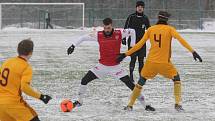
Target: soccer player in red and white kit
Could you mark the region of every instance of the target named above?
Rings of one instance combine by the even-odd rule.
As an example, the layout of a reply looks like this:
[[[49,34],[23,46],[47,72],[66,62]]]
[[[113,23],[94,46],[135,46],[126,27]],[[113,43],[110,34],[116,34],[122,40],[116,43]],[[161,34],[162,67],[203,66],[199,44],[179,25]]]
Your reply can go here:
[[[94,67],[88,71],[86,75],[82,78],[81,83],[79,90],[78,96],[78,100],[74,102],[74,107],[79,106],[83,104],[84,93],[85,94],[87,88],[87,84],[93,80],[100,78],[104,78],[103,77],[108,75],[121,80],[129,89],[133,90],[135,86],[135,85],[130,79],[125,69],[121,67],[117,61],[117,57],[120,53],[121,44],[122,38],[131,36],[131,39],[134,46],[136,38],[135,34],[135,30],[131,29],[117,30],[114,29],[112,25],[112,19],[110,18],[105,18],[103,21],[103,25],[104,29],[103,31],[99,31],[95,34],[92,34],[86,35],[82,37],[75,43],[70,46],[67,51],[68,55],[72,53],[74,50],[74,48],[84,41],[97,41],[99,45],[99,50],[100,56],[99,63]],[[140,95],[138,99],[139,99],[140,103],[144,106],[145,110],[150,111],[155,111],[155,109],[149,105],[145,104],[144,96]]]

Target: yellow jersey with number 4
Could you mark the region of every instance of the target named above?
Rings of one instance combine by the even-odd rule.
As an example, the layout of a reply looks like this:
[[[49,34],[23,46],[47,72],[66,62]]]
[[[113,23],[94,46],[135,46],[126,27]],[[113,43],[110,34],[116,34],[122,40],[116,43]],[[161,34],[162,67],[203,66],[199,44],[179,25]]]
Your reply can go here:
[[[30,86],[30,85],[32,78],[32,68],[26,60],[20,57],[14,57],[16,58],[11,58],[7,60],[3,63],[1,68],[0,71],[0,104],[5,104],[18,103],[23,100],[21,95],[22,91],[29,95],[33,97],[38,98],[40,97],[40,93],[37,92],[33,90]]]
[[[172,38],[174,38],[178,40],[181,44],[191,52],[193,52],[194,51],[191,46],[187,43],[173,27],[169,25],[159,24],[158,24],[149,28],[145,33],[143,37],[133,48],[126,52],[127,57],[129,55],[130,55],[140,49],[145,43],[149,38],[150,40],[151,46],[147,59],[148,61],[158,63],[168,63],[170,62],[171,54],[171,48]]]

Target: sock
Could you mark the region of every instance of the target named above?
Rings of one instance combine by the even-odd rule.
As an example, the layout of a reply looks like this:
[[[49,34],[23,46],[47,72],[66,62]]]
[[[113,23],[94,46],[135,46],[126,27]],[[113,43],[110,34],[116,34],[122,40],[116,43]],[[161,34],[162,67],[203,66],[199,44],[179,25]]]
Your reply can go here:
[[[137,98],[138,96],[139,98],[142,88],[142,86],[141,86],[137,84],[136,84],[131,96],[130,101],[128,105],[129,106],[133,106]]]
[[[175,104],[179,104],[181,100],[181,82],[179,81],[175,81],[174,84],[174,92],[175,100]]]
[[[140,94],[141,95],[137,98],[144,107],[145,108],[146,108],[146,104],[144,95]]]
[[[83,103],[83,99],[85,92],[86,94],[87,85],[80,85],[78,95],[78,100],[82,105]]]

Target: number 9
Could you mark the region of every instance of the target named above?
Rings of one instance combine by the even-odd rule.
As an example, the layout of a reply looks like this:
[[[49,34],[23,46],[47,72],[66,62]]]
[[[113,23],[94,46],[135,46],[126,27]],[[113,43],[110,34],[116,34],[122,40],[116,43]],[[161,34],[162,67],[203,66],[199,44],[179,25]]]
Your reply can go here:
[[[5,86],[7,86],[8,80],[9,75],[10,71],[8,68],[5,68],[2,72],[1,77],[3,77],[1,78],[5,80],[1,80],[0,81],[0,85]]]

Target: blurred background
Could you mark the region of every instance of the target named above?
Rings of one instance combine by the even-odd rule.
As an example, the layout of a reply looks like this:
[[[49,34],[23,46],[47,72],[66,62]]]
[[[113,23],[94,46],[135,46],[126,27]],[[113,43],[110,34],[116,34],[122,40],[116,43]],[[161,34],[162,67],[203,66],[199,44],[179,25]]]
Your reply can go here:
[[[10,27],[18,27],[37,28],[44,29],[46,25],[46,14],[49,13],[51,21],[50,21],[54,28],[61,28],[65,29],[78,28],[83,26],[83,5],[20,5],[9,5],[2,4],[0,8],[1,8],[1,28]],[[211,29],[215,28],[215,0],[141,0],[145,2],[145,13],[149,18],[151,24],[155,24],[157,20],[157,13],[161,10],[165,10],[171,13],[171,17],[169,23],[174,26],[178,29]],[[101,25],[103,19],[107,17],[111,17],[114,21],[114,25],[117,27],[124,27],[125,21],[129,14],[134,13],[136,8],[136,0],[1,0],[0,2],[3,3],[21,2],[22,3],[85,3],[84,10],[84,27],[90,27],[97,26]]]

